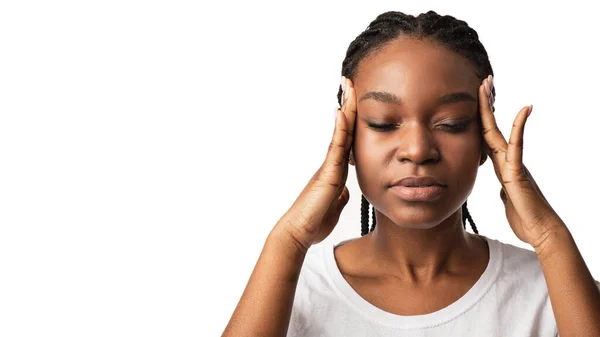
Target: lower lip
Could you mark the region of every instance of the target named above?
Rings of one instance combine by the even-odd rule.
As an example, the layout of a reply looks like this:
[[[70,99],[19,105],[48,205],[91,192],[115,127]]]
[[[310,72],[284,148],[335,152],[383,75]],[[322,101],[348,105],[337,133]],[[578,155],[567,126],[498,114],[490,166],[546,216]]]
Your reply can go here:
[[[438,185],[434,186],[422,187],[412,187],[400,186],[396,185],[391,187],[391,190],[396,194],[403,199],[407,201],[433,201],[438,199],[442,195],[444,191],[444,187]]]

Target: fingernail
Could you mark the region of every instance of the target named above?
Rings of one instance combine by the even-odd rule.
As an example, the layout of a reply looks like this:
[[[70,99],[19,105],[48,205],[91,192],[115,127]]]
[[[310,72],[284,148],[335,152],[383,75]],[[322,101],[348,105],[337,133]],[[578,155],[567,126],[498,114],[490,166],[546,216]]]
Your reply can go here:
[[[340,83],[343,93],[345,90],[345,86],[346,80],[345,76],[342,76],[341,79],[341,83]]]
[[[530,105],[530,107],[527,114],[527,117],[529,117],[532,111],[533,107],[533,105]]]

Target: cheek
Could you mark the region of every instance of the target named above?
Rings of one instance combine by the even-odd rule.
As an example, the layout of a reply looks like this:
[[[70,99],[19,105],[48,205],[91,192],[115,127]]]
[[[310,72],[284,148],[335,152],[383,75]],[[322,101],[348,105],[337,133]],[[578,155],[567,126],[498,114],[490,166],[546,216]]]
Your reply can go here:
[[[385,145],[379,141],[374,136],[372,132],[366,132],[361,128],[357,128],[356,130],[354,142],[354,154],[357,165],[369,166],[367,164],[372,162],[377,161],[377,159],[385,149]]]
[[[450,141],[446,141],[441,149],[446,165],[451,172],[451,176],[455,177],[455,182],[458,186],[471,185],[474,183],[477,173],[481,156],[481,142],[479,135],[475,135],[468,137],[457,137]]]
[[[385,145],[368,133],[362,133],[357,130],[354,146],[354,156],[357,181],[362,190],[367,194],[371,191],[375,191],[381,187],[385,183],[382,179],[382,172],[389,163],[390,149],[389,145]]]
[[[481,150],[481,139],[479,134],[472,133],[464,136],[450,136],[448,137],[444,136],[437,140],[440,145],[440,151],[446,154],[446,159],[454,159],[454,157],[460,157],[461,161],[469,161],[469,159],[480,156]]]

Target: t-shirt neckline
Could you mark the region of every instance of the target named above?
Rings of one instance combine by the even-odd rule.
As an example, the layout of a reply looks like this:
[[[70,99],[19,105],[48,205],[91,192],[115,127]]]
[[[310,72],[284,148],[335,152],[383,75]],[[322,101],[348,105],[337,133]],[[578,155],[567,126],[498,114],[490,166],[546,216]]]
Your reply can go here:
[[[421,315],[407,316],[397,315],[383,310],[370,303],[359,295],[344,278],[336,263],[334,253],[334,248],[351,240],[345,240],[335,245],[326,247],[325,252],[325,263],[327,271],[333,282],[337,290],[345,301],[368,318],[379,323],[401,329],[420,329],[443,324],[456,318],[474,306],[485,294],[490,288],[499,275],[502,266],[503,256],[502,245],[496,240],[480,235],[488,243],[489,251],[489,261],[483,273],[473,286],[463,296],[453,303],[446,307],[432,313]]]

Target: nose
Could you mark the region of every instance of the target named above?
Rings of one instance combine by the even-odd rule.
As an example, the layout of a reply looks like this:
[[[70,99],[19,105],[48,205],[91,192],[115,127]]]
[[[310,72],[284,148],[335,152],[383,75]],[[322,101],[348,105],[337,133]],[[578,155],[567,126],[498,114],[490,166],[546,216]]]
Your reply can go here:
[[[397,158],[400,162],[406,162],[408,161],[418,165],[422,165],[431,162],[435,162],[439,161],[439,151],[432,134],[428,127],[418,124],[405,124],[399,132],[400,138],[398,143]]]

